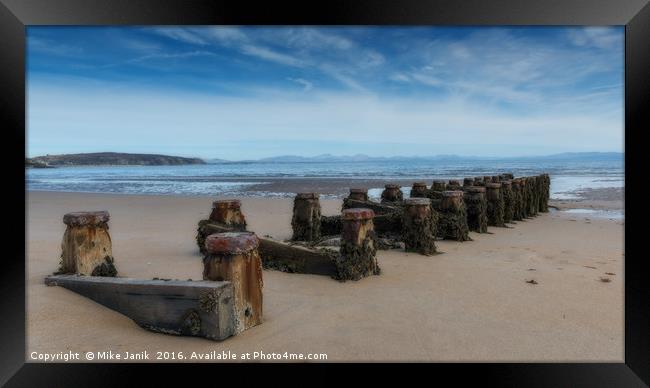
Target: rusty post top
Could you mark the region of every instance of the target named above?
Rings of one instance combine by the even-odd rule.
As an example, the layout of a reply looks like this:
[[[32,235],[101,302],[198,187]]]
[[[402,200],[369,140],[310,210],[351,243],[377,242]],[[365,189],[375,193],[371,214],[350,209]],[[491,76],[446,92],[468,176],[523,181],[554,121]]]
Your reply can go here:
[[[63,223],[69,226],[95,226],[109,222],[110,216],[107,211],[84,211],[82,212],[73,212],[65,214],[63,218]]]
[[[259,240],[255,234],[251,232],[228,232],[224,233],[216,233],[208,236],[205,241],[205,247],[208,253],[212,254],[231,255],[243,254],[257,248],[259,244]]]
[[[486,188],[482,186],[470,186],[465,188],[465,192],[470,193],[484,193],[486,192]]]
[[[385,189],[400,189],[401,187],[400,185],[394,184],[386,184],[385,187]]]
[[[295,198],[298,199],[319,199],[319,194],[317,193],[311,192],[309,193],[297,193]]]
[[[486,186],[489,189],[497,189],[501,188],[501,183],[495,183],[491,182],[493,183],[487,183]]]
[[[213,208],[221,208],[236,209],[240,209],[241,207],[241,201],[236,199],[228,199],[224,200],[219,200],[213,201]]]
[[[363,194],[367,194],[368,190],[367,188],[350,188],[349,191],[352,194],[360,193]]]
[[[404,201],[405,206],[427,206],[431,204],[431,200],[427,198],[409,198]]]
[[[463,195],[463,191],[453,191],[449,190],[447,191],[443,191],[442,193],[443,197],[462,197]]]
[[[351,209],[346,209],[342,211],[342,215],[344,220],[364,220],[371,219],[375,216],[373,210],[366,208],[349,208]]]
[[[422,187],[426,188],[427,186],[425,182],[414,182],[412,186],[413,187]]]

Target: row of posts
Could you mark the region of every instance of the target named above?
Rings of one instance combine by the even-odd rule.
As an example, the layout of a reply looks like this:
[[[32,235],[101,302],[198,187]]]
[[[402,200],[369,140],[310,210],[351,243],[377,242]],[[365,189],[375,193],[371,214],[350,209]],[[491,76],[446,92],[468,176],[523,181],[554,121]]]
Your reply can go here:
[[[400,185],[386,184],[381,196],[381,204],[394,205],[401,209],[402,227],[401,233],[406,250],[427,254],[436,253],[435,239],[439,238],[460,241],[470,240],[469,232],[486,233],[489,226],[504,227],[509,223],[535,216],[540,212],[547,212],[550,193],[550,178],[548,174],[515,178],[512,173],[493,176],[485,176],[446,181],[435,179],[429,188],[425,182],[415,182],[412,186],[409,199],[404,200]],[[318,193],[302,193],[295,196],[292,222],[293,240],[306,241],[315,241],[320,238],[321,212]],[[348,199],[369,202],[367,189],[351,188]],[[355,236],[342,236],[342,241],[348,237],[353,241]],[[347,220],[343,216],[342,220],[344,230]]]

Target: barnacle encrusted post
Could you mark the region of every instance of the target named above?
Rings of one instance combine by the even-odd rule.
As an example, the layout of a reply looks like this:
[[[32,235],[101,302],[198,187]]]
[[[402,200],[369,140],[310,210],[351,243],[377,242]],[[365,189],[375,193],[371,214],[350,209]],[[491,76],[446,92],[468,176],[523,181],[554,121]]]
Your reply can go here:
[[[510,223],[513,221],[514,213],[514,201],[512,189],[512,185],[510,180],[501,180],[501,194],[503,198],[504,204],[504,223]]]
[[[477,186],[464,187],[464,200],[467,210],[467,221],[469,230],[480,233],[486,233],[488,228],[487,207],[486,191],[485,187]]]
[[[446,190],[447,186],[447,182],[443,180],[433,180],[431,188],[429,191],[429,195],[428,196],[431,200],[431,205],[436,211],[439,207],[440,203],[442,200],[442,192]]]
[[[430,255],[436,252],[435,240],[436,234],[437,213],[431,207],[431,201],[427,198],[412,198],[405,200],[403,212],[403,239],[406,252],[416,252],[425,255]]]
[[[448,239],[459,241],[465,241],[470,240],[469,234],[469,230],[467,222],[467,214],[462,191],[451,191],[447,190],[442,192],[442,199],[439,205],[439,219],[437,231],[438,236]]]
[[[376,245],[373,218],[375,214],[371,209],[361,208],[351,208],[342,211],[342,227],[340,253],[334,260],[337,270],[337,274],[336,278],[339,280],[357,280],[372,275],[379,275],[380,269],[376,257]]]
[[[218,200],[213,202],[212,209],[209,219],[213,222],[229,227],[236,231],[246,231],[246,221],[241,209],[241,201],[234,199],[228,199],[226,200]]]
[[[520,177],[519,180],[521,188],[521,210],[522,218],[530,218],[529,211],[529,195],[530,197],[529,190],[529,184],[527,181],[526,177]]]
[[[204,268],[203,273],[203,280],[220,281],[230,281],[233,286],[235,327],[235,334],[262,323],[263,319],[263,297],[262,293],[263,283],[261,258],[258,251],[259,241],[256,235],[251,232],[228,232],[209,235],[205,241],[206,253],[203,259]]]
[[[504,221],[504,204],[503,197],[501,194],[501,183],[486,183],[486,193],[488,204],[488,225],[493,226],[501,227],[505,226]]]
[[[461,190],[462,188],[462,182],[459,180],[449,180],[449,182],[447,186],[447,190],[456,191]]]
[[[410,197],[413,198],[426,198],[428,195],[428,191],[427,186],[425,182],[414,182],[411,189],[410,193]]]
[[[474,179],[472,178],[467,177],[463,179],[463,187],[470,187],[474,185]]]
[[[401,203],[403,200],[403,194],[401,190],[401,186],[394,184],[385,184],[385,188],[381,194],[381,203]]]
[[[217,200],[212,203],[212,209],[209,218],[204,220],[200,220],[198,224],[196,240],[198,246],[201,253],[205,255],[205,240],[208,235],[226,230],[239,231],[245,231],[247,226],[245,218],[241,208],[241,202],[236,199],[227,199],[223,200]]]
[[[550,198],[550,175],[545,173],[540,175],[541,185],[541,193],[539,207],[539,212],[548,212],[548,202]]]
[[[522,210],[522,188],[520,179],[511,179],[511,186],[513,202],[513,221],[519,221],[523,219]]]
[[[368,201],[368,189],[366,188],[350,188],[348,198],[355,200],[362,201]]]
[[[62,274],[71,273],[90,276],[103,276],[114,277],[117,273],[113,260],[111,238],[108,231],[108,222],[110,218],[108,211],[70,212],[64,215],[63,221],[66,226],[61,245],[62,251],[59,269],[57,273]]]
[[[528,190],[528,207],[529,205],[528,214],[531,218],[532,217],[536,216],[538,212],[538,198],[537,181],[535,176],[526,177],[527,186]]]
[[[298,193],[294,199],[293,214],[291,223],[293,232],[292,240],[301,241],[315,241],[319,239],[321,235],[320,231],[321,219],[321,209],[318,193]]]

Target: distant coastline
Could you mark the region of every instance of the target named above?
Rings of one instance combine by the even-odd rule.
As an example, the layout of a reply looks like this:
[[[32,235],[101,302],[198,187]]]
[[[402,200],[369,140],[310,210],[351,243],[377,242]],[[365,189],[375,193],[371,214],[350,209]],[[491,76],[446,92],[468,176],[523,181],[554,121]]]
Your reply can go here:
[[[32,158],[26,158],[25,167],[42,168],[47,168],[63,166],[153,166],[205,164],[203,159],[154,154],[139,154],[108,152],[102,152],[100,153],[86,153],[72,154],[50,155],[40,156]]]

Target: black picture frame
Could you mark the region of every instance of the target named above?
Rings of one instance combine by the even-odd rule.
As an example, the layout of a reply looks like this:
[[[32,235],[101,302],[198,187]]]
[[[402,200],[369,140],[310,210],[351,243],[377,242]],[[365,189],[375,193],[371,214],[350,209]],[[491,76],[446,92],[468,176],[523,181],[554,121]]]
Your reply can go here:
[[[0,304],[3,318],[0,322],[0,384],[11,386],[33,386],[112,385],[132,381],[132,374],[145,372],[149,383],[183,373],[188,383],[196,373],[180,371],[177,365],[25,364],[25,225],[19,221],[26,215],[24,161],[25,135],[25,27],[31,25],[204,25],[208,24],[323,25],[433,24],[438,25],[625,25],[625,202],[626,206],[625,223],[625,363],[515,364],[426,364],[430,381],[443,381],[443,375],[451,377],[457,382],[479,381],[486,385],[513,386],[642,386],[650,383],[650,282],[645,281],[649,274],[642,242],[632,236],[633,231],[645,232],[641,223],[649,210],[634,196],[642,191],[634,178],[644,164],[646,152],[641,137],[648,128],[650,85],[650,7],[647,0],[601,0],[595,1],[567,0],[457,0],[380,0],[331,0],[314,3],[178,0],[91,0],[0,0],[0,86],[1,133],[5,144],[1,156],[10,184],[4,186],[5,209],[12,213],[3,218],[9,230],[3,233],[4,247],[11,246],[11,254],[5,253],[0,273]],[[211,365],[197,367],[213,376],[215,384],[231,374],[245,384],[256,374],[245,373],[241,365]],[[394,374],[393,366],[381,366],[380,370],[370,373],[358,364],[343,364],[345,374],[364,378]],[[323,370],[326,366],[311,366],[319,381],[341,382],[341,375]],[[270,365],[256,365],[268,372]]]

